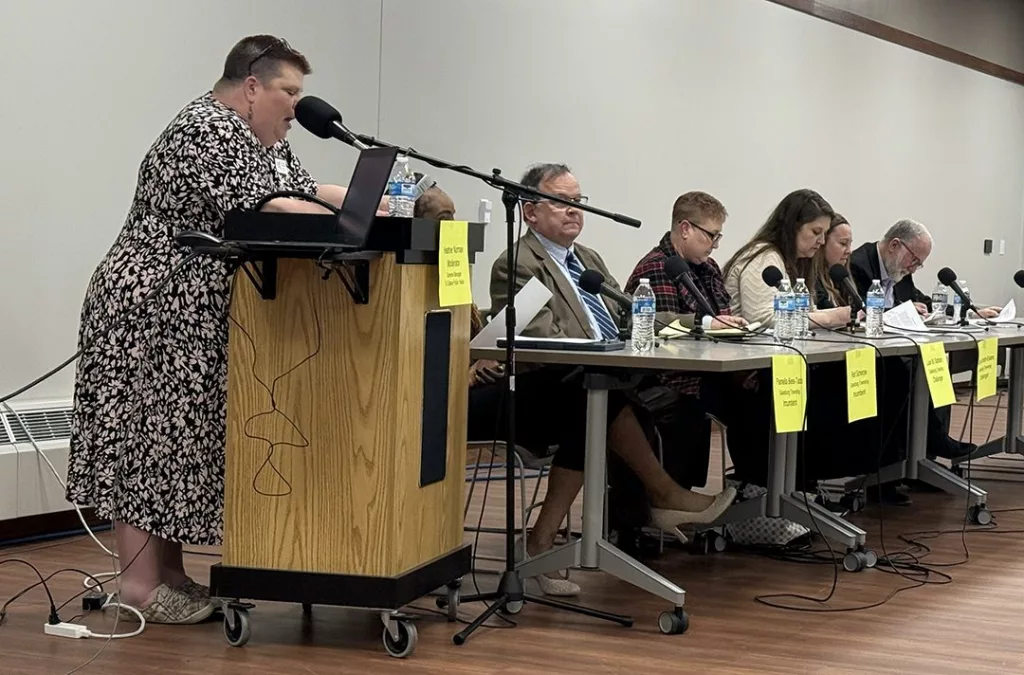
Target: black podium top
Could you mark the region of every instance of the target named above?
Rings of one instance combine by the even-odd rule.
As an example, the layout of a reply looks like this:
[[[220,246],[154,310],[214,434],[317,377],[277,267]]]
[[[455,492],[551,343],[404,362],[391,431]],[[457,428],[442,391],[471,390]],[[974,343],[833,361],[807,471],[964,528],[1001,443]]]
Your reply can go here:
[[[331,255],[364,252],[395,252],[398,262],[406,264],[437,264],[440,227],[440,221],[415,218],[375,217],[364,246],[356,247],[349,245],[339,233],[337,216],[329,214],[286,214],[233,210],[226,215],[224,227],[224,243],[244,250],[255,258],[320,258]],[[483,249],[485,223],[468,223],[467,251],[470,263],[475,262],[475,254]]]

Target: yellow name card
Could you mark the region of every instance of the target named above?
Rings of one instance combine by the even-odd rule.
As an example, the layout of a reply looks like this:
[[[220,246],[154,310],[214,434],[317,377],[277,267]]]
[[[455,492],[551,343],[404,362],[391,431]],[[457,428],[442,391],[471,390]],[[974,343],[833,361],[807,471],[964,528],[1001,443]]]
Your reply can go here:
[[[439,303],[441,307],[471,304],[472,300],[468,254],[468,221],[441,221],[440,227],[438,265],[439,283]]]
[[[798,355],[773,355],[772,360],[774,411],[776,433],[801,432],[805,427],[806,385],[806,369],[804,359]]]
[[[955,398],[949,368],[943,343],[938,342],[920,344],[920,349],[923,366],[933,404],[936,408],[951,405],[955,402]]]
[[[847,351],[845,355],[847,375],[848,421],[852,422],[877,416],[876,359],[875,351],[871,346]]]
[[[988,338],[978,341],[978,352],[976,401],[980,401],[996,394],[997,386],[996,370],[997,366],[998,338]]]

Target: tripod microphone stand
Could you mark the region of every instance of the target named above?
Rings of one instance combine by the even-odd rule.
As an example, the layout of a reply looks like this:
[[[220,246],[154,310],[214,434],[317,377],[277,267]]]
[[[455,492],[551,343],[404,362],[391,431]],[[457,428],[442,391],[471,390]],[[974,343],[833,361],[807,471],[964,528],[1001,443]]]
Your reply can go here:
[[[507,254],[509,266],[507,284],[507,304],[505,308],[506,334],[504,392],[506,410],[505,451],[505,567],[495,592],[462,596],[462,602],[484,601],[493,603],[463,630],[453,636],[453,643],[461,646],[477,628],[498,611],[515,614],[526,601],[631,626],[632,618],[525,593],[523,580],[516,570],[515,551],[515,466],[513,454],[515,447],[515,334],[516,319],[515,308],[516,282],[516,209],[521,201],[547,200],[601,216],[632,227],[640,227],[640,220],[581,204],[503,178],[500,169],[493,169],[491,175],[480,173],[464,165],[457,165],[421,154],[412,149],[393,145],[369,136],[352,134],[354,138],[369,146],[397,148],[399,152],[440,169],[452,171],[478,179],[502,192],[502,203],[505,209]],[[522,523],[525,538],[526,523]],[[443,605],[444,598],[437,601]]]

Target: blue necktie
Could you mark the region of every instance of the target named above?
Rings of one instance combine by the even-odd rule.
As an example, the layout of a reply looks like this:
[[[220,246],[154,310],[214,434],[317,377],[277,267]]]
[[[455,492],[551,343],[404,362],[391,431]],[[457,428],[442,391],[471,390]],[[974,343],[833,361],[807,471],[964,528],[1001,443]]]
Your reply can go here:
[[[569,252],[566,259],[566,264],[572,279],[577,288],[580,295],[601,329],[602,338],[608,340],[616,339],[618,335],[618,330],[605,305],[597,296],[584,290],[579,287],[579,282],[584,269],[580,262],[573,253]]]

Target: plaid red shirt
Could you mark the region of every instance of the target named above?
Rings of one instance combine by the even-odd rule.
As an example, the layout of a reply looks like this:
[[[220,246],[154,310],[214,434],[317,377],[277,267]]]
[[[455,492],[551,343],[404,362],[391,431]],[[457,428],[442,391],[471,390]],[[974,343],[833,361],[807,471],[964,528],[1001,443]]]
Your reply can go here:
[[[695,314],[697,323],[701,321],[704,313],[698,307],[694,297],[682,284],[669,277],[665,271],[665,262],[670,257],[678,255],[671,243],[671,233],[666,233],[657,247],[640,260],[627,281],[624,290],[629,293],[634,293],[642,277],[648,279],[655,295],[657,312],[666,312],[680,314]],[[717,263],[711,258],[706,263],[698,265],[691,264],[690,269],[695,283],[716,311],[716,315],[728,315],[731,298],[725,288],[723,275]],[[700,380],[698,376],[676,373],[663,373],[660,377],[662,383],[685,395],[699,395]]]

